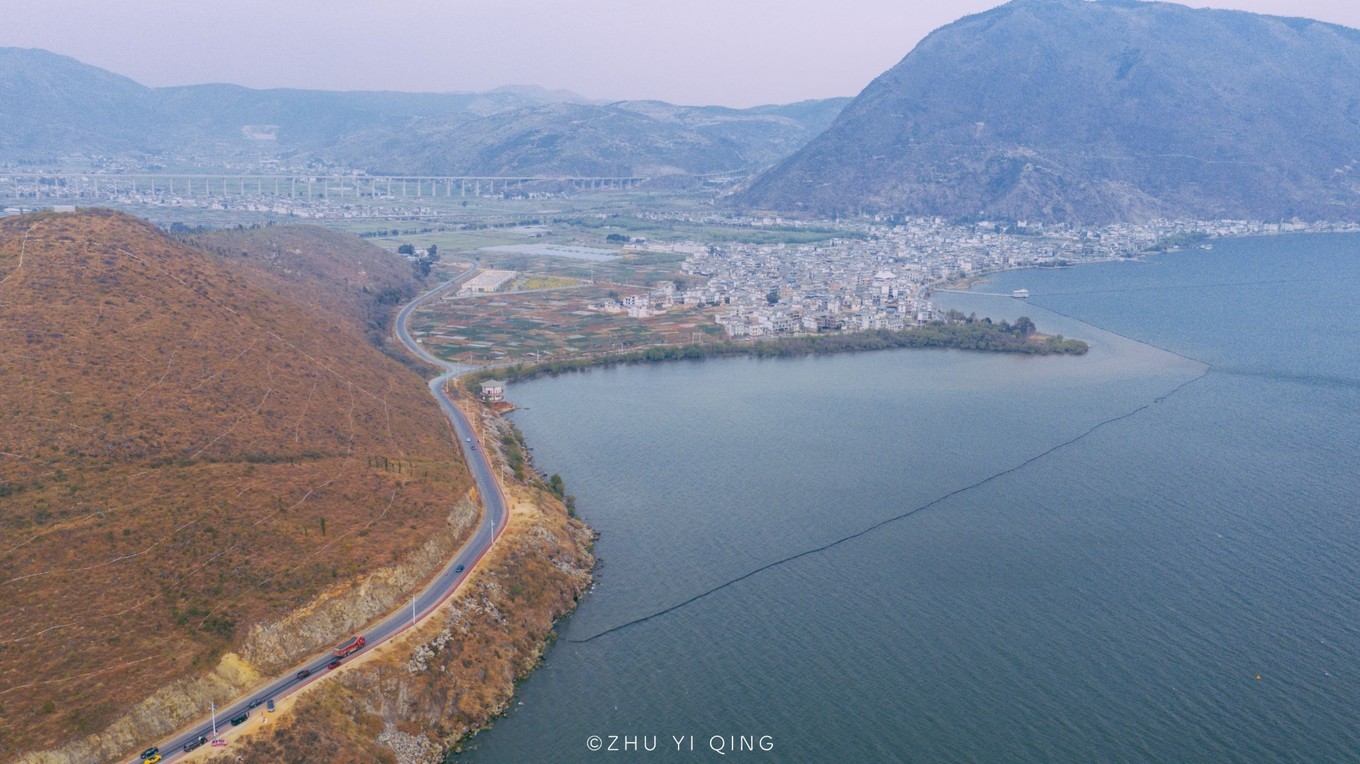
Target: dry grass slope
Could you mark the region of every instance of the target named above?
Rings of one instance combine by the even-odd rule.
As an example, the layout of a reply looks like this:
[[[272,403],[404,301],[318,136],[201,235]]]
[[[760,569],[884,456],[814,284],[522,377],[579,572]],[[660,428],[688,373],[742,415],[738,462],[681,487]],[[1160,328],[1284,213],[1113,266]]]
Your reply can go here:
[[[455,456],[446,424],[418,375],[372,346],[362,325],[343,307],[321,322],[325,289],[309,279],[300,288],[318,304],[301,308],[225,259],[174,241],[140,220],[106,211],[26,216],[0,221],[0,477],[0,760],[100,730],[138,700],[177,677],[205,671],[256,622],[278,619],[318,595],[402,558],[445,523],[450,507],[471,485],[464,466]]]
[[[513,508],[507,529],[469,582],[449,605],[422,627],[393,644],[388,653],[342,673],[336,681],[317,686],[275,724],[209,760],[219,762],[394,761],[410,764],[436,764],[466,736],[491,724],[512,702],[516,684],[538,666],[557,619],[569,613],[591,582],[593,536],[534,476],[526,482],[510,481],[506,494]],[[500,438],[510,432],[508,423],[477,403],[464,406],[480,423],[488,454],[496,464],[505,464],[509,447]]]
[[[344,324],[367,327],[371,338],[381,340],[387,338],[387,321],[394,306],[416,296],[421,286],[410,263],[354,236],[316,226],[296,225],[219,231],[191,236],[187,242],[218,254],[253,283],[323,316],[341,315]]]

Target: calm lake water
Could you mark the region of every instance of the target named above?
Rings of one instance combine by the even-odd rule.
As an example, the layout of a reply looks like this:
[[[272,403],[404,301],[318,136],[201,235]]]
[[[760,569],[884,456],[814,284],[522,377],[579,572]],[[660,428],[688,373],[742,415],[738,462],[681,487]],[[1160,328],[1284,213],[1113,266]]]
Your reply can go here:
[[[601,533],[599,582],[520,693],[513,713],[476,738],[457,760],[470,762],[643,761],[1183,762],[1360,762],[1360,329],[1360,237],[1311,236],[1240,240],[1150,260],[998,275],[984,291],[1031,290],[1031,301],[958,294],[943,303],[998,318],[1029,314],[1043,331],[1088,339],[1093,350],[1082,358],[1025,358],[946,351],[898,351],[780,361],[738,359],[604,370],[519,385],[508,391],[541,469],[562,473],[586,520]],[[591,751],[591,735],[622,749],[631,735],[640,751]]]

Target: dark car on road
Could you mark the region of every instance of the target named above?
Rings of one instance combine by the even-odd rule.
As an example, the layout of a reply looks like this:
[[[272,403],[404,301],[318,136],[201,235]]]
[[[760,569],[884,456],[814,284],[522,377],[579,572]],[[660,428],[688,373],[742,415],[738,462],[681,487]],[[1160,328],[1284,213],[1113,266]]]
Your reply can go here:
[[[237,716],[231,718],[230,721],[233,726],[238,726],[244,723],[249,717],[249,712],[243,712]]]
[[[295,675],[295,679],[300,680],[304,679],[310,676],[312,672],[310,669],[305,669],[298,671]]]
[[[208,739],[204,736],[201,736],[186,743],[185,743],[182,750],[185,752],[190,752],[206,744]]]
[[[265,703],[264,699],[257,698],[253,700],[248,704],[247,708],[252,709],[256,708]]]
[[[461,564],[456,566],[454,570],[455,574],[462,573],[465,569],[464,565]]]
[[[139,758],[143,760],[148,759],[155,755],[159,753],[159,748],[154,746],[145,750],[141,753]]]

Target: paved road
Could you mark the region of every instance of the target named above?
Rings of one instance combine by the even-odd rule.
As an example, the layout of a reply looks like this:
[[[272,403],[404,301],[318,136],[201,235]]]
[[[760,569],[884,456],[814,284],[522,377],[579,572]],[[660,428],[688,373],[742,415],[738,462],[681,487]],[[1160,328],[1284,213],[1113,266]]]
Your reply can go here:
[[[508,513],[503,493],[482,450],[476,448],[475,434],[470,424],[444,392],[445,383],[452,377],[470,370],[434,357],[411,336],[407,325],[413,310],[425,301],[449,288],[469,274],[465,273],[419,297],[401,310],[396,320],[396,335],[404,345],[420,358],[442,369],[444,373],[429,382],[430,389],[453,427],[473,475],[484,509],[473,536],[430,584],[402,609],[362,631],[368,644],[357,655],[399,634],[430,613],[448,598],[473,569],[504,530]],[[246,726],[258,725],[260,716],[266,714],[265,700],[278,700],[327,675],[331,653],[321,653],[287,671],[284,675],[217,711],[218,736],[230,740],[231,720],[248,711],[251,717]],[[201,737],[212,740],[211,718],[205,718],[192,731],[158,743],[167,763],[183,756],[183,745]],[[352,635],[336,634],[333,641],[338,645]],[[309,676],[298,678],[298,672],[309,671]],[[261,704],[251,710],[249,704],[256,701]]]

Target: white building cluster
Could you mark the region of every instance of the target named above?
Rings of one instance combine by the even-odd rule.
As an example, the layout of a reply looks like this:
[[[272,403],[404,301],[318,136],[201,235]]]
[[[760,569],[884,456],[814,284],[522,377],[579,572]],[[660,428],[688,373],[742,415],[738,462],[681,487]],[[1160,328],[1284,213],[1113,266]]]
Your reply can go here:
[[[685,303],[683,293],[678,293],[675,283],[671,281],[658,281],[652,283],[646,292],[612,297],[589,305],[587,309],[608,313],[622,313],[634,318],[646,318],[665,311],[674,305]]]
[[[676,296],[675,300],[723,306],[715,320],[734,338],[789,333],[900,329],[937,319],[930,297],[931,288],[945,282],[1013,268],[1059,266],[1071,263],[1140,255],[1155,247],[1198,242],[1201,237],[1242,236],[1330,228],[1298,223],[1271,224],[1243,221],[1158,221],[1135,225],[1124,224],[1088,229],[1040,224],[980,222],[964,225],[950,224],[939,218],[918,218],[892,222],[829,223],[848,235],[823,243],[803,245],[776,244],[676,245],[677,250],[690,252],[681,269],[707,281]]]

